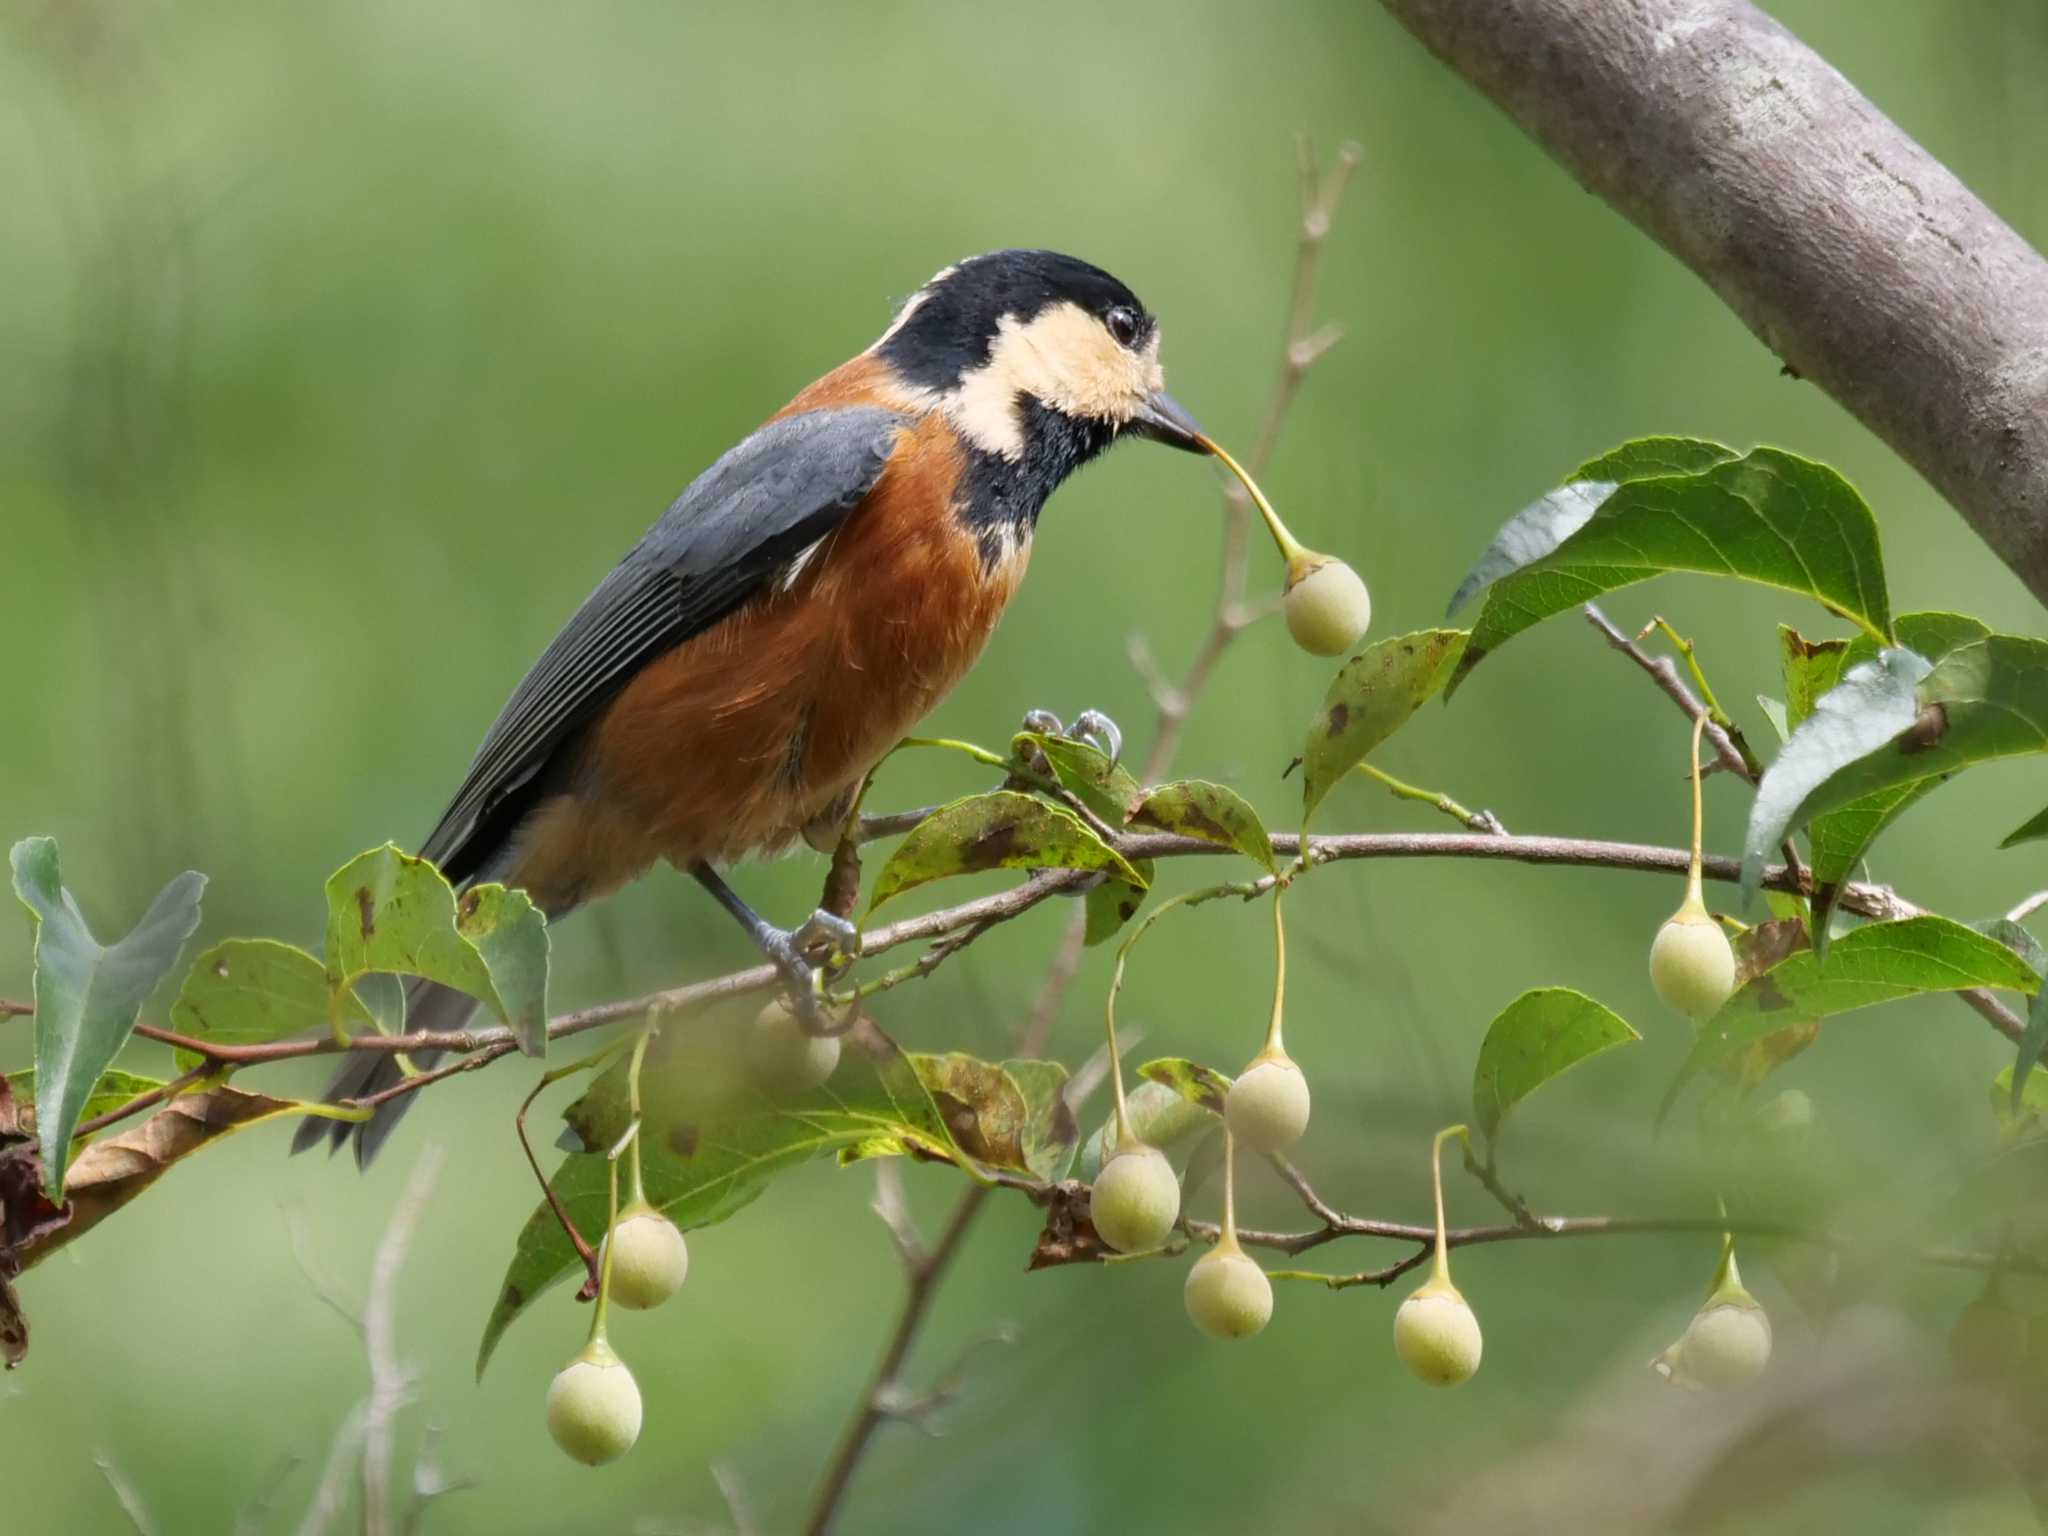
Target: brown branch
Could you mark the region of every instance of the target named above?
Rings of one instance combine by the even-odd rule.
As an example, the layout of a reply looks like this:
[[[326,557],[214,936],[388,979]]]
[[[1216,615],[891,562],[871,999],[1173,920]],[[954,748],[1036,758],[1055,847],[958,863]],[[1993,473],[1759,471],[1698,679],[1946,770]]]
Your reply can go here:
[[[1766,1218],[1729,1217],[1716,1213],[1693,1216],[1529,1216],[1506,1223],[1449,1228],[1445,1242],[1453,1248],[1519,1241],[1606,1236],[1733,1232],[1738,1235],[1781,1238],[1845,1252],[1888,1244],[1889,1238],[1847,1236]],[[1329,1205],[1298,1170],[1277,1157],[1273,1166],[1320,1225],[1300,1232],[1238,1228],[1239,1243],[1294,1256],[1349,1238],[1367,1238],[1413,1245],[1414,1251],[1389,1265],[1352,1274],[1333,1275],[1299,1271],[1272,1271],[1275,1277],[1318,1281],[1335,1289],[1367,1284],[1384,1286],[1426,1262],[1433,1251],[1435,1226],[1350,1215]],[[1920,1264],[1985,1271],[2007,1267],[2032,1274],[2048,1274],[2048,1263],[2016,1253],[1937,1248],[1892,1250]],[[1033,1268],[1116,1259],[1096,1239],[1075,1237],[1050,1256],[1042,1245]],[[1038,1204],[1076,1209],[1088,1199],[1089,1189],[1076,1180],[1022,1188]],[[1188,1239],[1212,1244],[1221,1239],[1220,1223],[1189,1219],[1180,1224]],[[1185,1242],[1159,1251],[1169,1257],[1185,1249]]]
[[[1321,835],[1307,839],[1316,867],[1359,860],[1449,858],[1685,875],[1690,857],[1686,849],[1603,840],[1519,834],[1417,832]],[[242,1045],[219,1043],[139,1023],[137,1035],[205,1056],[210,1067],[245,1067],[336,1052],[441,1052],[470,1057],[413,1076],[377,1094],[346,1102],[358,1108],[374,1106],[514,1053],[518,1044],[506,1027],[357,1036],[345,1045],[324,1034]],[[904,945],[988,931],[1061,894],[1076,891],[1094,877],[1087,871],[1045,870],[1004,891],[888,925],[866,934],[862,954],[870,957]],[[560,1014],[550,1020],[546,1033],[552,1041],[646,1014],[686,1014],[729,998],[768,991],[781,984],[773,967],[759,965],[687,985]],[[1130,860],[1232,855],[1230,848],[1173,834],[1149,832],[1122,836],[1117,850]],[[1924,910],[1881,884],[1851,883],[1843,887],[1839,907],[1884,922],[1922,914]],[[1782,865],[1772,865],[1761,876],[1765,888],[1810,896],[1808,883]],[[1727,856],[1707,855],[1701,864],[1704,878],[1729,884],[1739,881],[1740,862]],[[1276,856],[1296,857],[1304,841],[1294,832],[1271,837]],[[2024,1026],[1992,999],[1994,1011],[1986,1014],[2003,1033],[2014,1033]]]
[[[1488,96],[1564,168],[1698,274],[1795,375],[1818,385],[1927,478],[2038,597],[2048,602],[2048,262],[1823,59],[1747,0],[1382,0],[1382,5],[1439,58]]]

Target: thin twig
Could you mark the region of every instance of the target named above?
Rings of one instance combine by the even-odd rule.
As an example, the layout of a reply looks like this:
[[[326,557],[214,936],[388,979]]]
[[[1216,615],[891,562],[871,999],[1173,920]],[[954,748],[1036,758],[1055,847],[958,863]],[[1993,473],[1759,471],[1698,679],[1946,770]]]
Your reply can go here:
[[[979,1212],[992,1186],[974,1185],[962,1194],[929,1257],[910,1274],[904,1305],[865,1392],[820,1483],[803,1530],[806,1536],[820,1536],[828,1530],[873,1433],[888,1416],[887,1402],[937,1292],[939,1282]]]
[[[1324,246],[1349,181],[1362,156],[1358,145],[1346,142],[1326,176],[1318,171],[1303,140],[1301,216],[1279,373],[1246,466],[1254,478],[1265,474],[1295,399],[1310,369],[1342,336],[1335,327],[1313,328],[1313,314]],[[1217,597],[1206,636],[1178,682],[1167,682],[1141,640],[1132,644],[1131,658],[1150,684],[1157,716],[1152,744],[1139,777],[1148,784],[1162,777],[1177,751],[1188,717],[1227,649],[1256,616],[1245,604],[1252,525],[1249,496],[1235,479],[1226,482],[1222,493],[1225,523]]]
[[[1226,649],[1255,616],[1245,605],[1251,509],[1242,488],[1232,481],[1224,493],[1225,528],[1218,592],[1207,637],[1178,684],[1165,680],[1141,637],[1131,639],[1131,660],[1151,686],[1158,715],[1153,741],[1139,776],[1146,783],[1163,778],[1176,752],[1186,722]],[[885,1407],[941,1279],[985,1201],[987,1187],[977,1186],[960,1195],[937,1246],[920,1264],[908,1265],[909,1281],[903,1308],[869,1386],[821,1481],[805,1531],[818,1536],[829,1528],[874,1432],[888,1415]],[[1318,177],[1303,141],[1303,214],[1280,373],[1250,460],[1254,476],[1264,472],[1303,377],[1341,335],[1334,328],[1310,332],[1321,251],[1343,191],[1360,155],[1357,145],[1345,144],[1327,178]],[[1031,1056],[1043,1049],[1083,959],[1086,913],[1077,910],[1070,918],[1015,1045],[1019,1055]],[[1080,885],[1078,878],[1045,881],[1035,899]],[[1126,840],[1098,823],[1096,830],[1117,846]],[[881,828],[884,819],[863,819],[861,831]],[[909,1251],[891,1224],[901,1253]],[[877,947],[871,934],[863,952]]]
[[[392,1497],[393,1432],[396,1416],[411,1396],[412,1382],[399,1363],[396,1341],[397,1286],[407,1251],[446,1157],[443,1146],[431,1142],[421,1155],[390,1218],[374,1258],[363,1318],[363,1333],[371,1384],[364,1415],[361,1476],[363,1500],[362,1527],[365,1536],[390,1536],[396,1512]]]
[[[1712,744],[1718,761],[1723,768],[1752,783],[1756,781],[1750,765],[1722,727],[1712,719],[1710,710],[1687,686],[1669,657],[1651,657],[1630,637],[1614,625],[1594,603],[1584,605],[1584,613],[1589,623],[1604,636],[1609,644],[1641,668],[1691,721],[1706,715],[1705,738]]]
[[[101,1450],[94,1453],[94,1461],[121,1507],[126,1518],[138,1536],[155,1536],[155,1526],[138,1492],[120,1470],[109,1451]]]
[[[323,1536],[338,1516],[345,1502],[347,1488],[363,1435],[363,1425],[368,1405],[365,1401],[356,1405],[338,1428],[314,1496],[298,1529],[298,1536]]]

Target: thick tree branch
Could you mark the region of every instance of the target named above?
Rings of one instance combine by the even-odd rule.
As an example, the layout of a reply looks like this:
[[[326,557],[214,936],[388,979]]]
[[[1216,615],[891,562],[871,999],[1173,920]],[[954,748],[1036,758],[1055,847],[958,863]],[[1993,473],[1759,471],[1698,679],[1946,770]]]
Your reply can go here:
[[[1930,481],[2039,598],[2048,603],[2048,262],[1832,67],[1748,0],[1381,0],[1386,9],[1443,61],[1486,94],[1572,175],[1700,275],[1792,372],[1817,384]]]

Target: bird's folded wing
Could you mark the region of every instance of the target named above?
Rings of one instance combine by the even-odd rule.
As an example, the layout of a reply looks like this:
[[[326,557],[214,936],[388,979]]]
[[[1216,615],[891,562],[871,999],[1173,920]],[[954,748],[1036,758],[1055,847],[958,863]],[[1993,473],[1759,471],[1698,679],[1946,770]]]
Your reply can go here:
[[[557,755],[650,660],[724,619],[847,516],[875,485],[907,418],[882,408],[856,407],[807,412],[774,420],[739,444],[697,479],[579,608],[517,688],[484,739],[463,784],[421,850],[457,882],[476,876],[525,813],[525,792]]]

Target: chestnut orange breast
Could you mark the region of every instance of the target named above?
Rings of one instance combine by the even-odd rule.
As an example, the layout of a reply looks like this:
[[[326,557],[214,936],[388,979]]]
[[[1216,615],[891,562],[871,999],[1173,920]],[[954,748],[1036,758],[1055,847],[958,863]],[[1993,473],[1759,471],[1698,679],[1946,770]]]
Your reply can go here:
[[[1026,568],[1028,539],[1012,539],[991,564],[950,503],[962,470],[959,441],[942,417],[930,413],[910,425],[874,489],[834,532],[798,556],[786,574],[729,618],[646,667],[621,693],[594,731],[575,800],[604,809],[578,813],[577,836],[636,850],[640,868],[655,857],[727,860],[782,847],[853,785],[957,683],[977,658]]]

